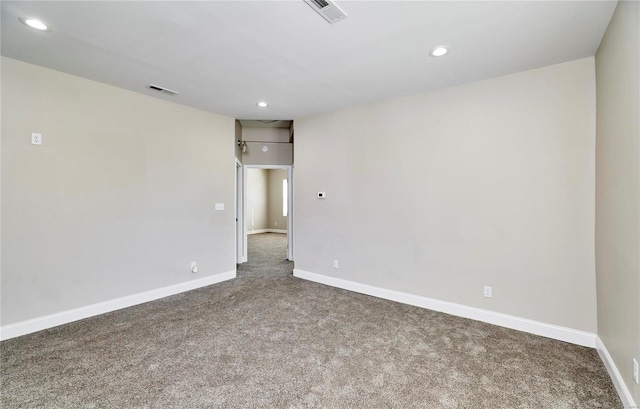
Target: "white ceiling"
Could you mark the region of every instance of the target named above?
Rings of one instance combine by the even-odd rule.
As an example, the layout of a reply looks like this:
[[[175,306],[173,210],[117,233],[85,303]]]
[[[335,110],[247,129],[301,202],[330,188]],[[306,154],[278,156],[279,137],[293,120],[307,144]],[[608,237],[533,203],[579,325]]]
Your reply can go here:
[[[302,0],[286,1],[141,2],[121,1],[87,1],[1,2],[2,55],[62,71],[145,94],[237,118],[250,119],[293,119],[393,97],[421,92],[594,55],[616,5],[616,1],[445,1],[336,1],[349,17],[331,26]],[[51,32],[38,32],[18,22],[20,16],[38,17],[53,27]],[[429,49],[442,44],[450,46],[450,55],[439,59],[428,57]],[[166,96],[145,88],[150,82],[181,92],[176,96]],[[255,105],[258,100],[269,101],[269,108],[261,109]]]

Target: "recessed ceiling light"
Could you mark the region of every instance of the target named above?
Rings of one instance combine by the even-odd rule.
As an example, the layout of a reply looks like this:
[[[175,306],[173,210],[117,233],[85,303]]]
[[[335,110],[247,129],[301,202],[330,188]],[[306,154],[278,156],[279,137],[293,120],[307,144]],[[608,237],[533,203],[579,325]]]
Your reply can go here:
[[[441,57],[447,54],[449,51],[448,47],[442,46],[438,46],[430,51],[429,54],[430,56],[435,57]]]
[[[49,31],[50,29],[47,25],[40,20],[35,18],[23,17],[19,17],[19,21],[28,26],[35,29],[42,31]]]
[[[268,106],[268,103],[264,101],[261,101],[256,104],[258,107],[265,108]]]

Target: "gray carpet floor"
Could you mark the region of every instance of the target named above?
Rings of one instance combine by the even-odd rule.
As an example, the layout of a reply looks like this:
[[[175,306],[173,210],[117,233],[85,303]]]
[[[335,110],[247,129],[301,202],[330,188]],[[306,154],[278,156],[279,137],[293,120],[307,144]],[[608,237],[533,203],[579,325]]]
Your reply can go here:
[[[595,350],[444,314],[336,289],[291,277],[292,263],[286,261],[286,240],[282,234],[250,235],[249,262],[239,266],[238,279],[6,341],[0,342],[1,408],[482,408],[623,408]]]

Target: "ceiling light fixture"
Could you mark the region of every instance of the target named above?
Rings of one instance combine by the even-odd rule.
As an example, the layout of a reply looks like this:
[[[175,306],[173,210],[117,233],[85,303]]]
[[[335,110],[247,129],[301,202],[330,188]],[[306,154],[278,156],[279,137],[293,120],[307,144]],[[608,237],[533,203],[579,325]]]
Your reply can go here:
[[[28,26],[37,30],[44,31],[49,31],[50,29],[47,25],[40,20],[35,18],[23,17],[19,17],[19,21]]]
[[[448,47],[444,46],[440,46],[433,48],[429,53],[430,56],[435,57],[441,57],[447,54],[449,51]]]
[[[266,108],[268,105],[268,103],[264,101],[261,101],[256,104],[256,105],[261,108]]]

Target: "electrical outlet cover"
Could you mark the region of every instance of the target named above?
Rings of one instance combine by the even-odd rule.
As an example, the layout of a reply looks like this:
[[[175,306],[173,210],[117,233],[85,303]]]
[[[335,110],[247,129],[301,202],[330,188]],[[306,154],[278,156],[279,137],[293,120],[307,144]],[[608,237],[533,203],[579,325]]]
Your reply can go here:
[[[31,143],[34,145],[42,145],[42,135],[38,133],[32,133],[31,136]]]

